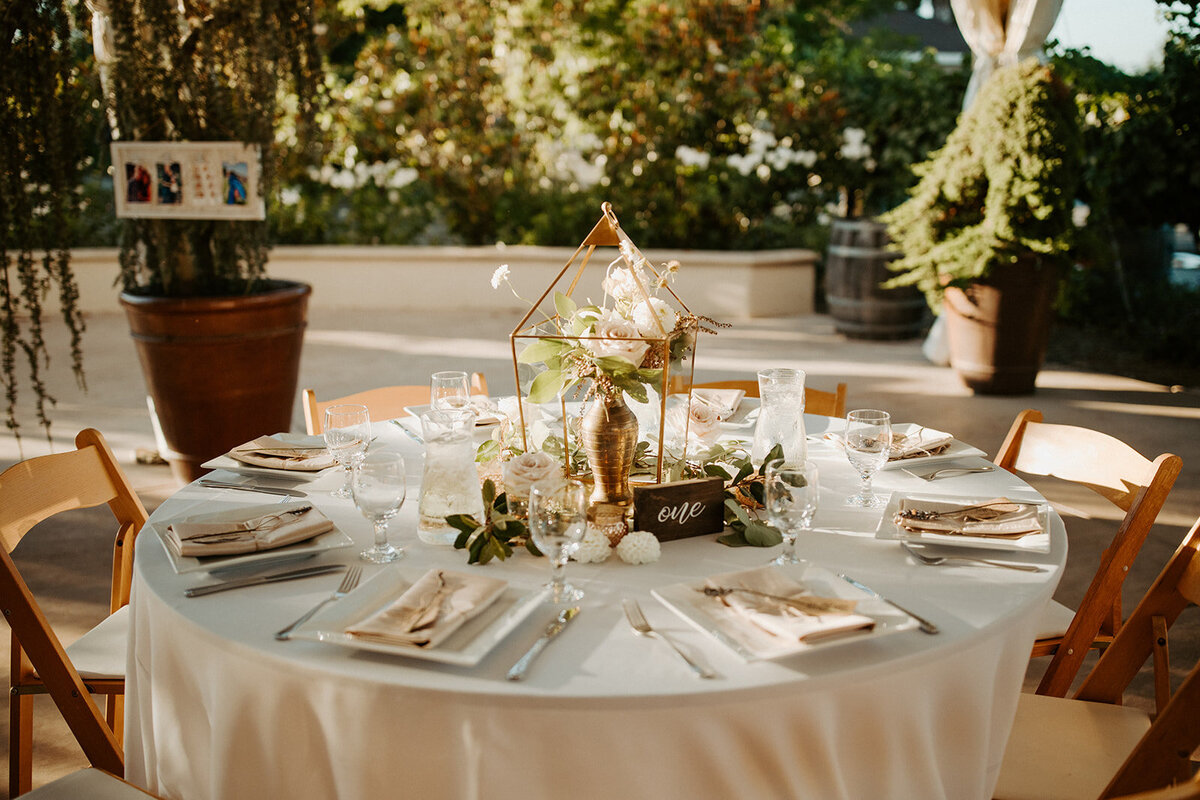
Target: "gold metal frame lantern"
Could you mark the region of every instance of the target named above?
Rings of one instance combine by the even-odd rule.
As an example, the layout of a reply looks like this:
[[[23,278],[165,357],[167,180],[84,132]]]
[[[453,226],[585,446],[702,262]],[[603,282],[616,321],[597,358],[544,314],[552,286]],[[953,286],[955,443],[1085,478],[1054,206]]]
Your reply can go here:
[[[581,415],[578,400],[614,401],[623,406],[626,394],[635,401],[639,428],[648,423],[649,430],[642,429],[636,449],[638,457],[630,481],[634,483],[663,483],[668,457],[686,458],[687,422],[690,418],[691,389],[698,320],[669,285],[669,276],[651,265],[620,226],[609,202],[603,204],[603,216],[510,334],[523,450],[531,449],[525,408],[528,396],[548,392],[545,377],[557,393],[561,411],[563,460],[569,476],[590,479],[578,456],[583,452]],[[608,264],[607,277],[615,265],[624,264],[634,285],[635,306],[644,302],[657,335],[617,336],[584,335],[573,315],[578,306],[573,297],[580,291],[581,279],[598,247],[617,247],[619,255]],[[619,364],[594,355],[597,341],[609,346],[616,342],[625,342],[640,350],[638,342],[647,346],[642,362],[632,371],[620,364],[615,377],[592,365]],[[682,396],[670,405],[681,404],[684,425],[677,452],[669,453],[665,450],[669,398],[675,393]],[[675,303],[675,325],[669,330],[655,311],[648,285],[666,290]],[[598,484],[591,503],[616,501],[616,505],[629,506],[628,497],[604,497]],[[531,381],[520,372],[523,364],[540,363],[544,371]],[[546,353],[556,368],[521,357],[535,352]],[[555,291],[574,266],[575,270],[564,293]],[[581,349],[592,350],[593,356],[579,358]],[[603,312],[607,313],[610,297],[606,290]],[[636,384],[643,384],[658,397],[639,389]],[[670,305],[665,298],[654,297],[656,303]],[[578,374],[592,369],[590,377]],[[542,307],[554,295],[549,308]],[[645,403],[636,399],[645,393]]]

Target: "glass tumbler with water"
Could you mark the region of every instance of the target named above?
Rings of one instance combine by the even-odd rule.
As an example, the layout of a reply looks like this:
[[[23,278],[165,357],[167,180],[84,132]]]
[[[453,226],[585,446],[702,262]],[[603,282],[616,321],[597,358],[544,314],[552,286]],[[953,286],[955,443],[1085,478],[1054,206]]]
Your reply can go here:
[[[447,516],[457,514],[470,514],[481,520],[483,508],[479,477],[475,462],[475,447],[472,435],[475,418],[473,413],[430,411],[420,416],[426,446],[419,504],[418,535],[421,541],[431,544],[453,544],[459,532],[445,521]]]
[[[783,451],[782,458],[790,463],[801,464],[807,459],[807,443],[803,416],[805,371],[795,369],[773,368],[758,371],[760,404],[751,453],[751,460],[760,465],[775,445],[781,445]]]

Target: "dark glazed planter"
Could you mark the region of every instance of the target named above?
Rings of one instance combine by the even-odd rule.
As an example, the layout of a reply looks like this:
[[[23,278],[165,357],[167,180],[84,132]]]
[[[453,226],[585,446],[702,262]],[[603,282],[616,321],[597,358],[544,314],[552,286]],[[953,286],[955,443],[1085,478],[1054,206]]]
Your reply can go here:
[[[978,394],[1017,395],[1034,393],[1037,374],[1042,365],[1049,335],[1060,276],[1056,269],[1038,266],[1032,259],[1024,260],[997,270],[986,280],[976,281],[964,289],[947,287],[944,298],[943,312],[946,318],[951,364],[968,387]]]
[[[295,399],[310,285],[275,280],[269,290],[246,296],[177,299],[149,297],[123,292],[121,298],[162,432],[171,452],[161,454],[168,460],[177,479],[188,482],[207,472],[199,465],[256,436],[288,431]]]

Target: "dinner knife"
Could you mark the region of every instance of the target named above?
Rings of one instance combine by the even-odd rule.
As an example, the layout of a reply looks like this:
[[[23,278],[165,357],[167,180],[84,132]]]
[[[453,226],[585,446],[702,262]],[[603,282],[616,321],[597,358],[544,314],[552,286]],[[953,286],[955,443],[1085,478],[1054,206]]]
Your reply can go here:
[[[249,576],[216,583],[190,587],[184,591],[185,596],[193,597],[206,595],[227,590],[275,582],[285,581],[315,576],[344,570],[346,566],[338,564],[326,564],[295,569],[264,575]]]
[[[838,573],[838,576],[850,584],[908,615],[918,622],[920,630],[928,634],[936,634],[940,632],[936,624],[889,599],[878,592],[855,579],[843,573]]]
[[[530,665],[548,644],[553,639],[564,630],[568,623],[581,611],[579,605],[562,610],[557,616],[555,620],[548,625],[543,634],[513,666],[506,675],[507,679],[511,681],[518,681],[522,679]]]
[[[198,483],[202,486],[209,488],[226,489],[231,489],[291,497],[308,497],[305,492],[294,489],[279,487],[266,487],[247,484],[230,483],[208,479],[201,479]]]

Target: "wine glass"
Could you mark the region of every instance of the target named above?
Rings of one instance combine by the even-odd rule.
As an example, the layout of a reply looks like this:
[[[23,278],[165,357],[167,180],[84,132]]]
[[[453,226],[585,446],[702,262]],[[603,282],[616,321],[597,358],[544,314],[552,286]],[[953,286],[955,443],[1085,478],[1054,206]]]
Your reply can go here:
[[[470,389],[468,376],[466,372],[458,371],[440,371],[432,374],[431,379],[430,407],[434,410],[451,411],[470,407]]]
[[[810,460],[802,464],[777,459],[768,463],[765,475],[765,502],[768,520],[781,531],[783,539],[783,552],[770,563],[782,565],[803,563],[795,554],[795,545],[800,531],[810,531],[818,504],[819,490],[819,477],[816,465]]]
[[[400,454],[392,452],[375,452],[365,456],[353,471],[352,490],[354,502],[358,509],[374,526],[374,545],[361,552],[359,557],[374,563],[386,563],[403,558],[404,550],[388,543],[388,522],[400,509],[406,499],[406,481],[404,460]]]
[[[845,451],[851,465],[858,471],[861,482],[859,492],[848,499],[847,505],[865,508],[882,508],[886,503],[886,498],[874,494],[871,486],[873,475],[887,463],[892,438],[890,416],[886,411],[872,409],[851,410],[846,416]]]
[[[587,492],[585,486],[579,481],[555,478],[536,482],[530,489],[528,517],[530,533],[534,543],[551,562],[553,571],[549,585],[554,603],[572,602],[582,598],[585,592],[565,581],[565,565],[586,531]]]
[[[345,479],[341,487],[331,492],[332,496],[339,498],[352,498],[351,488],[352,470],[365,456],[371,438],[369,412],[365,405],[357,404],[338,404],[329,407],[325,410],[323,434],[327,448],[337,463],[341,464],[345,471]]]

